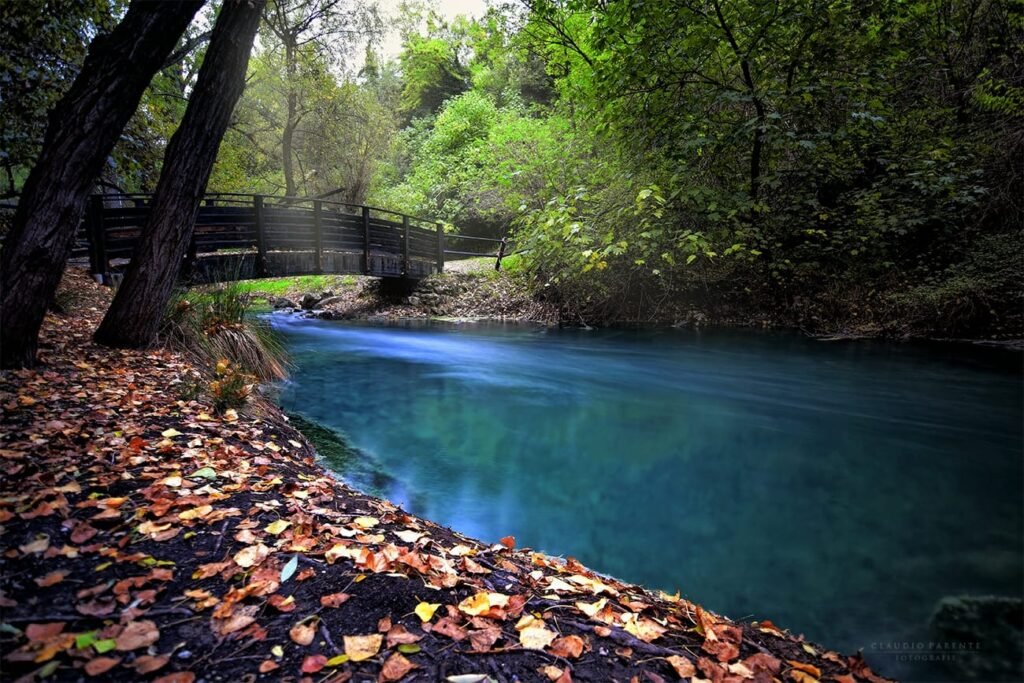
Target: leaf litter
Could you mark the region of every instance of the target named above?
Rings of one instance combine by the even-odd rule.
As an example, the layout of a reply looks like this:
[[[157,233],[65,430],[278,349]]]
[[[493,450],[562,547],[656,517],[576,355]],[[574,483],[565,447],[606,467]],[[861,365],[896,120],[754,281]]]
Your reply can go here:
[[[491,545],[476,541],[340,484],[317,464],[313,450],[272,404],[257,400],[245,409],[217,415],[210,404],[183,398],[180,389],[196,371],[185,358],[165,350],[125,351],[96,346],[90,338],[110,297],[81,271],[68,270],[63,286],[75,289],[85,303],[65,317],[48,316],[40,343],[40,367],[0,374],[0,550],[4,554],[0,582],[0,666],[12,681],[102,679],[187,683],[216,672],[215,680],[252,680],[290,676],[296,681],[407,680],[474,682],[513,680],[675,681],[882,681],[858,655],[844,656],[807,643],[770,622],[734,623],[681,597],[651,591],[598,574],[573,559],[554,558],[519,547],[510,535]]]

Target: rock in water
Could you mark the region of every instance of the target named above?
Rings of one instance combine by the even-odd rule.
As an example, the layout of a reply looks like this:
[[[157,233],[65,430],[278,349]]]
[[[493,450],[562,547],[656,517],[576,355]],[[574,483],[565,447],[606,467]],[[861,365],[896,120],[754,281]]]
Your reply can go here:
[[[957,681],[1024,681],[1024,601],[1018,598],[987,596],[948,596],[939,601],[930,623],[930,628],[943,657],[943,661]]]
[[[271,304],[274,309],[298,308],[298,305],[294,302],[287,298],[280,297],[272,300]]]
[[[312,293],[307,293],[302,296],[301,303],[301,307],[306,310],[311,310],[315,308],[320,301],[320,297]]]

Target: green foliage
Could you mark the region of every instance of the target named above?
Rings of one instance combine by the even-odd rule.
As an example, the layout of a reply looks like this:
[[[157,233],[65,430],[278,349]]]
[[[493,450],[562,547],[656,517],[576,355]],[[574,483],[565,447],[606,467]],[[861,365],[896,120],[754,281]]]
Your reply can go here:
[[[0,42],[0,169],[0,196],[8,196],[19,191],[40,148],[47,121],[47,113],[63,94],[78,72],[93,36],[111,29],[116,22],[115,17],[125,4],[119,0],[84,0],[77,2],[52,2],[48,0],[21,0],[0,4],[0,21],[5,35]]]

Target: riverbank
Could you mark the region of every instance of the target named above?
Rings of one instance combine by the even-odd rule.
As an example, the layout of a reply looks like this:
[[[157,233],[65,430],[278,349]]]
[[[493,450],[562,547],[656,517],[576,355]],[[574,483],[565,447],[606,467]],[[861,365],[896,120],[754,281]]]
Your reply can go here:
[[[768,623],[734,623],[678,596],[668,596],[606,578],[577,563],[518,549],[510,537],[492,545],[471,539],[339,483],[317,464],[316,453],[273,404],[256,399],[243,409],[217,414],[206,400],[184,397],[194,369],[184,358],[166,350],[124,351],[96,346],[90,339],[109,296],[78,273],[62,290],[66,314],[48,316],[41,339],[39,368],[0,375],[2,481],[0,495],[4,563],[0,586],[0,651],[5,677],[14,680],[79,680],[83,674],[105,680],[299,680],[459,680],[705,680],[879,681],[859,656],[840,656]]]
[[[920,340],[959,344],[973,344],[1015,351],[1024,350],[1024,341],[1016,319],[1007,327],[974,336],[961,329],[935,327],[912,321],[890,305],[863,306],[854,312],[836,313],[851,306],[833,306],[825,302],[798,299],[785,309],[734,301],[717,300],[666,302],[655,315],[638,318],[592,316],[575,308],[558,303],[544,291],[534,291],[525,278],[514,273],[496,272],[491,259],[472,259],[448,264],[445,273],[422,280],[410,291],[386,291],[377,278],[350,276],[330,278],[324,276],[275,280],[266,286],[255,280],[246,286],[254,296],[264,299],[271,307],[321,319],[340,320],[372,320],[431,319],[455,321],[500,321],[576,327],[683,328],[743,328],[792,330],[826,341],[861,339]]]

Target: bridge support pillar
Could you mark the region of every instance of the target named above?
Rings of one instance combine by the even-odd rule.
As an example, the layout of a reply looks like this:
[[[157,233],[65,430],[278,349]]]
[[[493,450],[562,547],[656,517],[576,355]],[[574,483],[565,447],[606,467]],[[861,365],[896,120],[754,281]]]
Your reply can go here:
[[[390,299],[401,299],[407,297],[412,294],[419,282],[417,279],[402,277],[386,277],[380,279],[380,292],[383,297]]]

